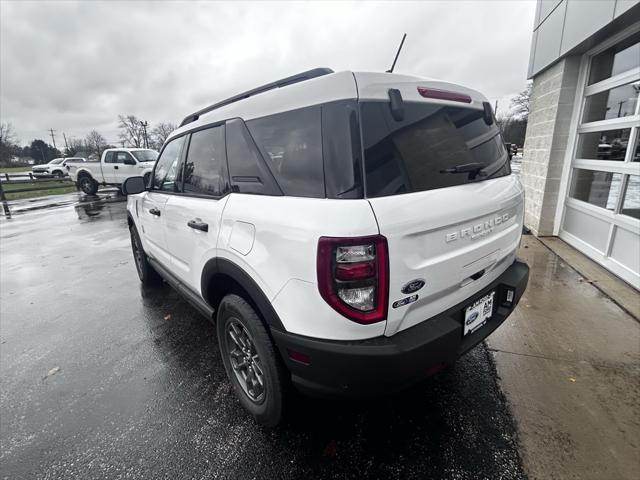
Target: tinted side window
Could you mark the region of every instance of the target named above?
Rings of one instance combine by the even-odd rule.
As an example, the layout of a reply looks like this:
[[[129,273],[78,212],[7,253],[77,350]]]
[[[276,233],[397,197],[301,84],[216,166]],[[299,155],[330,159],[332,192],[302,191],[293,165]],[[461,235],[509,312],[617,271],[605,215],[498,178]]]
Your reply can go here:
[[[105,158],[105,163],[114,163],[115,153],[116,152],[110,151],[106,153]]]
[[[168,143],[165,147],[157,161],[154,172],[152,188],[157,190],[170,191],[179,191],[179,187],[177,182],[179,161],[186,136],[182,136]]]
[[[226,182],[223,178],[223,166],[226,162],[225,149],[225,135],[224,126],[218,126],[192,133],[184,169],[184,192],[220,196],[226,192]]]
[[[226,147],[232,191],[240,193],[247,193],[269,195],[281,195],[282,193],[276,184],[272,175],[265,164],[242,120],[234,119],[226,123]]]
[[[273,115],[253,120],[247,122],[247,126],[257,145],[261,149],[270,169],[279,185],[285,195],[305,197],[325,198],[323,171],[321,121],[321,110],[320,106],[315,106]]]

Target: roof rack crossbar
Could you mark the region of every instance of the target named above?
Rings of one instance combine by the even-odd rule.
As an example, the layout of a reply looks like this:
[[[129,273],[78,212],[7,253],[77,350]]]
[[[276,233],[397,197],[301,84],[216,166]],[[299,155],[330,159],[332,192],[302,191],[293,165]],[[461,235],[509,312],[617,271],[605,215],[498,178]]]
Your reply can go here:
[[[329,68],[316,68],[301,73],[278,80],[255,88],[228,98],[191,114],[184,118],[180,125],[180,127],[195,121],[202,115],[219,108],[264,92],[315,78],[335,72]]]

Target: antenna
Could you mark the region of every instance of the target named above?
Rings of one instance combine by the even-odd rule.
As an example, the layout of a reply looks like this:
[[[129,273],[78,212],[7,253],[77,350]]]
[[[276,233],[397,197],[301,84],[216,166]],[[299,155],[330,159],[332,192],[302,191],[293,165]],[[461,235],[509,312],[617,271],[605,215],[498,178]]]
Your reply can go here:
[[[385,72],[387,73],[393,73],[393,71],[400,53],[407,35],[408,34],[404,33],[402,39],[395,57],[392,65],[390,69]]]

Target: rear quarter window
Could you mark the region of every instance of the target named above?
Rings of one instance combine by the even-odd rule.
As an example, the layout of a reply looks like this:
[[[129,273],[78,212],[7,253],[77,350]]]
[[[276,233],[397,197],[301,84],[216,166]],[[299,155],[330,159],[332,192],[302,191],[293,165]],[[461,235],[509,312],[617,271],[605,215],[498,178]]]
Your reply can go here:
[[[361,119],[365,158],[366,196],[377,197],[449,187],[510,174],[508,158],[500,132],[495,123],[488,125],[484,120],[482,110],[423,103],[404,102],[405,118],[398,122],[392,118],[388,102],[361,102]],[[472,163],[483,164],[483,176],[474,177],[468,173],[447,173],[442,171],[457,166]]]
[[[302,197],[325,198],[323,168],[321,120],[321,106],[315,106],[281,113],[247,121],[246,124],[253,138],[260,149],[274,177],[285,195]]]

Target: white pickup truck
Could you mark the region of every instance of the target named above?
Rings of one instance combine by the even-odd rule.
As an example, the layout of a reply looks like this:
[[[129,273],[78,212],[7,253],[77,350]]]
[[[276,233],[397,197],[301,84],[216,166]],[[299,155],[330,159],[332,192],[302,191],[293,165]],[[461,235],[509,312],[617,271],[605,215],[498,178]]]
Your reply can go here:
[[[115,148],[104,150],[100,162],[67,162],[66,166],[71,180],[75,182],[79,189],[86,194],[95,194],[100,185],[111,185],[120,187],[128,177],[143,177],[147,183],[158,155],[157,151],[151,149],[135,148]]]

